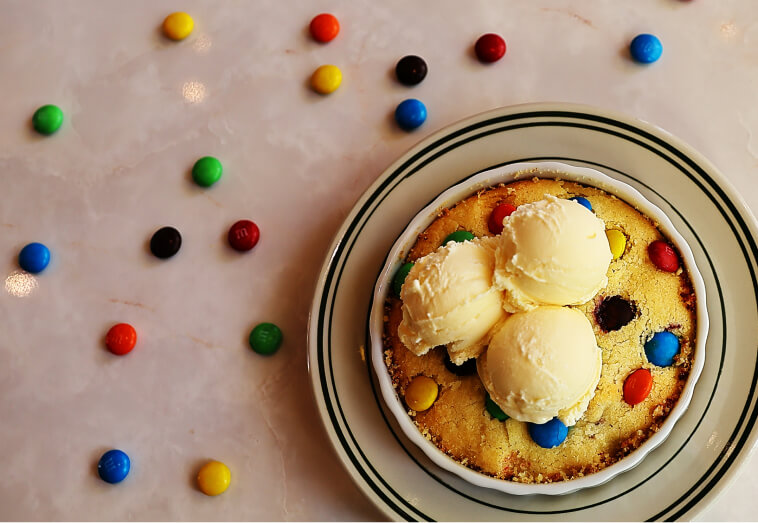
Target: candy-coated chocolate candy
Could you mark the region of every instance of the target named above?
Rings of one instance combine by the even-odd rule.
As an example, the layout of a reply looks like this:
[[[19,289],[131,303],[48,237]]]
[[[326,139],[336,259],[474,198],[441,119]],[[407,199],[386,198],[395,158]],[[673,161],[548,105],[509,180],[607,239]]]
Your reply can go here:
[[[420,101],[416,99],[407,99],[400,103],[395,110],[395,120],[402,129],[409,131],[416,129],[424,123],[427,117],[427,110],[424,104]]]
[[[310,22],[309,29],[312,36],[317,42],[325,43],[334,39],[338,34],[340,30],[340,25],[338,20],[334,15],[327,13],[323,13],[314,17]]]
[[[620,296],[612,296],[603,299],[595,312],[596,321],[601,328],[607,332],[618,330],[632,321],[636,314],[636,309],[632,303]]]
[[[190,35],[194,27],[194,22],[191,16],[184,12],[174,12],[165,18],[162,25],[163,31],[166,37],[176,41],[181,40]]]
[[[651,34],[639,34],[630,42],[630,52],[633,59],[638,62],[646,64],[654,62],[658,60],[662,54],[662,45],[659,39],[655,36]]]
[[[119,323],[110,328],[106,336],[105,343],[109,351],[116,355],[124,355],[128,353],[135,347],[137,339],[137,333],[132,325],[125,323]]]
[[[472,358],[465,361],[460,366],[453,363],[445,346],[441,346],[441,348],[444,352],[444,358],[443,362],[446,369],[457,376],[461,377],[475,374],[477,372],[476,359]]]
[[[407,262],[400,267],[395,274],[392,281],[392,289],[395,296],[400,297],[402,286],[407,276],[414,264],[411,262]]]
[[[100,459],[97,467],[100,478],[104,481],[113,484],[118,483],[125,479],[130,470],[130,460],[127,454],[120,450],[114,449],[106,452]]]
[[[672,246],[662,240],[655,240],[648,245],[648,254],[651,261],[657,268],[667,272],[675,272],[679,269],[680,263],[677,255]]]
[[[229,487],[231,480],[231,474],[230,470],[225,464],[218,461],[208,461],[200,470],[197,477],[198,488],[205,494],[209,496],[215,496],[221,494]]]
[[[623,387],[623,395],[624,399],[629,405],[633,406],[642,402],[648,397],[652,389],[653,380],[650,371],[644,368],[640,368],[630,374],[625,381]]]
[[[217,158],[209,156],[205,156],[196,161],[192,170],[192,175],[194,182],[203,187],[209,187],[218,181],[222,177],[223,169],[221,162]]]
[[[281,345],[283,338],[283,334],[279,327],[272,323],[260,323],[252,330],[249,339],[249,343],[252,350],[259,354],[266,355],[270,355],[276,352]]]
[[[232,248],[240,252],[244,252],[252,249],[258,243],[260,236],[260,231],[257,225],[253,222],[249,220],[239,220],[230,227],[228,234],[228,242]]]
[[[503,229],[503,220],[516,210],[516,207],[507,203],[501,203],[495,207],[489,217],[488,222],[488,229],[494,234],[500,234]]]
[[[663,367],[672,365],[675,357],[679,352],[680,348],[680,340],[676,335],[668,331],[656,332],[645,344],[644,348],[648,361],[657,366]]]
[[[533,441],[542,448],[552,448],[558,446],[566,439],[568,432],[567,426],[557,418],[553,419],[543,424],[528,423],[528,431]]]
[[[172,257],[179,251],[182,241],[181,235],[178,230],[170,226],[166,226],[155,232],[150,241],[150,250],[157,258],[166,259]]]
[[[420,375],[413,378],[406,388],[405,393],[405,399],[406,403],[409,408],[418,412],[428,410],[437,398],[438,392],[438,385],[432,378],[422,375]]]
[[[442,245],[445,245],[450,242],[462,242],[471,240],[475,239],[475,235],[470,232],[465,230],[459,230],[450,234],[443,240]]]
[[[342,79],[342,74],[339,68],[334,65],[322,65],[315,70],[311,77],[310,83],[313,90],[320,94],[329,94],[335,91],[340,86]]]
[[[586,208],[591,211],[593,210],[592,206],[590,202],[587,198],[580,196],[575,196],[568,199],[574,201],[580,204]]]
[[[611,252],[614,260],[619,259],[623,254],[626,248],[626,237],[624,233],[615,229],[606,229],[606,234]]]
[[[508,419],[509,417],[491,398],[489,394],[487,394],[485,400],[485,407],[488,413],[495,419],[502,422]]]
[[[54,105],[44,105],[36,110],[32,118],[33,127],[39,134],[50,135],[56,132],[61,127],[64,117],[62,110],[58,107]]]
[[[480,36],[475,45],[475,52],[479,60],[484,63],[490,63],[495,62],[502,58],[506,51],[506,43],[502,37],[493,33],[490,33]]]
[[[427,74],[428,69],[425,61],[421,57],[414,55],[407,55],[399,60],[395,69],[397,79],[402,85],[411,86],[416,85],[423,81]]]
[[[46,246],[40,243],[34,242],[23,247],[18,256],[18,262],[20,267],[27,272],[36,274],[42,271],[48,266],[50,259],[50,251]]]

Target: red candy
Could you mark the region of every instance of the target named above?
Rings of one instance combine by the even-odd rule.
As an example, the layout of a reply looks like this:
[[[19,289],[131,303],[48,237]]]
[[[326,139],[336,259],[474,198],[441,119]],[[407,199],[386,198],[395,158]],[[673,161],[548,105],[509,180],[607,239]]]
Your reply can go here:
[[[121,323],[113,326],[108,332],[105,340],[106,346],[110,352],[116,355],[124,355],[130,352],[136,344],[137,336],[135,329],[130,325],[125,323]]]
[[[672,246],[661,240],[654,240],[648,247],[649,258],[656,267],[667,272],[675,272],[679,269],[680,263],[677,255]]]
[[[638,404],[645,400],[651,392],[653,383],[652,376],[649,370],[640,368],[629,375],[625,381],[623,387],[624,400],[631,406]]]
[[[252,249],[257,243],[260,237],[260,230],[254,222],[247,220],[241,220],[233,224],[228,233],[228,241],[231,247],[236,250],[242,252]]]
[[[506,51],[506,43],[502,37],[493,33],[489,33],[481,36],[477,41],[475,45],[475,52],[478,58],[481,62],[488,63],[496,62],[503,57]]]
[[[516,209],[516,207],[507,203],[501,203],[494,208],[488,220],[488,229],[494,234],[500,234],[503,229],[503,222],[504,218],[511,215]]]
[[[317,42],[325,43],[334,39],[339,34],[340,26],[338,19],[331,14],[326,13],[322,13],[313,18],[309,27],[312,36]]]

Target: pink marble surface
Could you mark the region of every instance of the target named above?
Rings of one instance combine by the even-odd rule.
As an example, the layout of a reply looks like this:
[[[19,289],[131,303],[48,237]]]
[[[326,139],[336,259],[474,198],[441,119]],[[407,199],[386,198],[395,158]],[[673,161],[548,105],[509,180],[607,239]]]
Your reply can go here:
[[[758,104],[758,7],[753,0],[639,0],[633,3],[557,0],[370,2],[135,0],[130,2],[5,0],[0,7],[0,171],[4,188],[0,203],[1,268],[6,282],[18,282],[15,254],[28,241],[42,241],[52,249],[53,260],[46,272],[0,294],[0,519],[162,519],[371,520],[383,517],[352,483],[331,448],[312,399],[306,364],[306,327],[315,280],[332,235],[362,192],[387,165],[422,137],[464,117],[499,106],[538,101],[580,102],[618,110],[656,124],[684,139],[710,159],[739,191],[754,213],[758,208]],[[751,520],[758,514],[758,459],[753,452],[730,487],[698,517],[713,520]],[[232,488],[211,500],[196,490],[193,480],[199,464],[210,457],[228,463],[233,473]],[[113,447],[125,449],[133,460],[130,478],[115,488],[100,481],[93,469],[101,452]],[[247,333],[259,321],[274,321],[285,331],[285,343],[277,355],[264,359],[246,348]],[[665,45],[662,61],[645,69],[628,61],[625,44],[640,31],[657,33]],[[150,257],[146,245],[153,230],[170,223],[183,232],[184,244],[177,257],[162,263]],[[102,348],[102,338],[112,323],[132,322],[141,336],[133,355],[116,359]],[[425,101],[430,119],[415,134],[398,131],[391,118],[395,105],[410,95]],[[242,256],[227,248],[223,239],[230,224],[246,217],[261,226],[261,241],[254,251]],[[425,82],[409,91],[391,78],[395,60],[412,53],[424,55],[431,69]],[[475,37],[490,30],[503,34],[509,49],[502,62],[485,68],[470,56]],[[215,154],[225,164],[224,178],[209,191],[193,186],[188,173],[196,157]],[[29,118],[45,102],[62,106],[67,120],[55,136],[41,139],[29,130]],[[322,46],[308,40],[306,26],[312,16],[325,10],[337,14],[344,30],[334,42]],[[345,77],[339,90],[327,98],[307,89],[309,73],[323,63],[339,64]],[[196,26],[191,38],[179,43],[164,40],[158,29],[164,16],[177,9],[192,13]]]

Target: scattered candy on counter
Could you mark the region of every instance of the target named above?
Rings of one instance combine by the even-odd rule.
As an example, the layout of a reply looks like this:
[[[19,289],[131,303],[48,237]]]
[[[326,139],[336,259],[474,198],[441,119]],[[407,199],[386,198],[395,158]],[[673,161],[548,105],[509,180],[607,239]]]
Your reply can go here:
[[[335,91],[340,86],[342,79],[342,74],[339,68],[334,65],[322,65],[315,70],[310,79],[310,84],[313,90],[320,94],[329,94]]]
[[[652,375],[648,369],[640,368],[630,374],[625,381],[623,387],[623,395],[625,402],[632,406],[640,403],[646,399],[652,390]]]
[[[566,425],[557,418],[553,419],[543,424],[528,423],[528,431],[533,441],[542,448],[553,448],[561,444],[566,438],[568,434],[568,429]]]
[[[124,323],[119,323],[110,328],[106,335],[105,342],[106,346],[110,352],[116,355],[125,355],[132,351],[136,344],[137,338],[136,330],[130,324]]]
[[[280,347],[283,339],[283,334],[279,327],[272,323],[259,323],[251,332],[249,338],[249,344],[253,351],[259,354],[266,355],[274,354]]]
[[[464,230],[458,230],[450,234],[443,240],[442,245],[445,245],[450,242],[460,242],[469,241],[475,239],[475,235],[468,231]]]
[[[676,272],[679,268],[679,259],[672,246],[662,240],[655,240],[648,245],[648,254],[651,261],[657,268],[667,272]]]
[[[427,65],[423,58],[415,55],[406,55],[397,62],[395,69],[397,80],[402,84],[408,86],[413,86],[419,84],[426,77],[428,70]]]
[[[444,363],[446,369],[457,376],[467,376],[475,374],[477,372],[476,359],[474,358],[469,359],[460,365],[457,365],[453,363],[444,345],[442,348],[445,352]]]
[[[591,211],[593,210],[591,203],[587,198],[579,196],[575,196],[568,199],[574,201],[580,204],[586,208]]]
[[[501,203],[494,208],[488,220],[488,228],[492,234],[500,234],[503,230],[503,223],[504,219],[512,214],[516,209],[516,207],[507,203]]]
[[[221,178],[223,171],[222,163],[216,158],[211,156],[205,156],[196,161],[192,170],[192,177],[196,184],[203,187],[209,187],[216,183]]]
[[[659,39],[655,36],[651,34],[639,34],[630,42],[630,52],[633,59],[637,62],[645,64],[653,63],[661,57],[663,48]]]
[[[492,63],[501,59],[506,52],[506,43],[502,37],[493,33],[490,33],[480,36],[475,45],[475,53],[480,62],[485,63]]]
[[[230,470],[225,464],[218,461],[208,461],[200,470],[197,477],[198,488],[205,494],[209,496],[215,496],[221,494],[229,487],[231,480],[231,474]]]
[[[166,259],[175,255],[180,249],[182,241],[181,235],[178,230],[170,226],[166,226],[155,232],[150,241],[150,249],[153,255],[161,259]]]
[[[310,33],[314,40],[318,42],[325,43],[329,42],[335,38],[339,34],[340,26],[338,19],[334,15],[327,13],[323,13],[314,17],[311,21],[309,27]]]
[[[627,239],[623,232],[615,229],[606,229],[606,235],[609,242],[609,246],[614,260],[619,259],[623,254],[625,252]]]
[[[645,353],[649,362],[657,366],[662,367],[671,366],[674,362],[675,356],[679,353],[680,347],[680,342],[678,337],[674,334],[668,331],[662,331],[654,334],[651,339],[646,342],[644,346]]]
[[[424,123],[427,117],[427,110],[424,104],[420,101],[416,99],[407,99],[400,103],[395,110],[395,120],[402,129],[409,131],[416,129]]]
[[[242,252],[249,251],[258,243],[260,236],[260,231],[257,225],[253,222],[249,220],[239,220],[230,227],[227,238],[230,246],[237,251]]]
[[[402,265],[395,274],[393,278],[392,285],[392,289],[395,296],[400,297],[402,286],[410,271],[414,264],[415,263],[409,262]]]
[[[23,247],[18,256],[18,262],[20,267],[27,272],[34,274],[41,272],[49,265],[50,259],[50,251],[44,244],[33,242]]]
[[[596,319],[598,324],[604,331],[608,332],[618,330],[632,321],[636,315],[636,311],[632,303],[620,296],[614,296],[610,297],[605,297],[601,302],[595,312]]]
[[[45,135],[50,135],[56,132],[61,127],[64,117],[62,110],[58,106],[49,104],[41,107],[36,110],[32,118],[33,128],[39,133]]]
[[[107,483],[115,484],[124,480],[127,476],[130,470],[130,460],[127,454],[120,450],[114,449],[106,452],[100,459],[97,467],[100,478]]]
[[[412,379],[405,389],[405,401],[408,407],[413,410],[418,412],[427,410],[431,407],[437,398],[438,394],[438,385],[432,378],[422,375],[418,375]]]
[[[502,422],[510,418],[491,398],[489,394],[487,394],[485,400],[485,408],[490,415],[495,419]],[[467,360],[470,361],[476,361],[474,360]]]
[[[165,36],[176,41],[182,40],[191,34],[194,27],[194,22],[191,16],[184,12],[174,12],[166,17],[163,22],[162,27]]]

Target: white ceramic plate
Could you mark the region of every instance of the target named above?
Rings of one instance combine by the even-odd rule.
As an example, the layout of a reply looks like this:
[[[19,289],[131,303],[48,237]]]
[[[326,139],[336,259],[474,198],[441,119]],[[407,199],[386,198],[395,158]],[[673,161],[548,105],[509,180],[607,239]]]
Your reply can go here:
[[[475,485],[491,488],[510,494],[532,494],[561,495],[602,484],[619,474],[639,464],[644,457],[667,438],[676,422],[687,408],[704,364],[708,322],[705,286],[690,248],[665,214],[647,200],[635,189],[594,169],[552,162],[527,162],[510,164],[481,172],[447,190],[417,214],[392,247],[376,282],[369,320],[369,330],[372,362],[384,403],[394,416],[406,437],[423,451],[435,464]],[[386,367],[383,340],[385,304],[392,279],[419,235],[437,218],[440,209],[450,207],[480,189],[521,179],[528,179],[536,176],[547,178],[559,178],[580,183],[605,190],[630,204],[657,223],[664,235],[675,245],[690,276],[697,299],[696,312],[697,316],[696,343],[691,371],[678,401],[658,431],[627,457],[597,472],[571,481],[529,484],[500,480],[475,471],[460,464],[441,451],[418,430],[393,386],[391,376]]]
[[[318,280],[309,327],[309,363],[316,400],[328,434],[346,468],[363,491],[389,518],[416,520],[615,520],[688,519],[705,506],[725,485],[756,440],[758,360],[758,225],[737,194],[709,162],[681,141],[655,127],[617,114],[583,106],[560,104],[538,104],[499,109],[463,121],[428,137],[387,169],[358,201],[335,238]],[[603,485],[564,496],[514,496],[469,484],[437,466],[404,437],[383,403],[364,347],[369,347],[367,322],[374,284],[390,248],[415,214],[443,191],[480,171],[523,161],[555,161],[594,168],[635,188],[667,214],[691,247],[706,286],[710,326],[704,368],[689,407],[666,440],[637,467]]]

